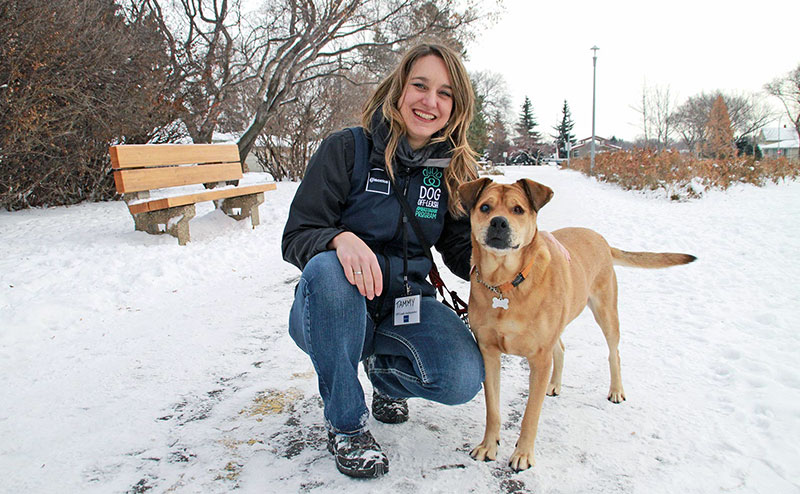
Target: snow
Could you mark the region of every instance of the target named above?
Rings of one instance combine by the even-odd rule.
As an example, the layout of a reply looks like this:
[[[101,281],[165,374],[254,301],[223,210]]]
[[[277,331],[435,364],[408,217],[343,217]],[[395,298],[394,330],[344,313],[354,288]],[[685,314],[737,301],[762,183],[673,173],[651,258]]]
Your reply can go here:
[[[527,391],[528,366],[520,357],[503,357],[501,403],[504,422],[498,462],[474,462],[467,453],[483,437],[484,403],[482,393],[467,404],[452,407],[411,399],[411,420],[401,425],[369,424],[390,458],[390,474],[376,481],[353,480],[338,473],[324,443],[323,421],[313,366],[287,335],[287,317],[299,271],[280,259],[280,236],[297,183],[279,183],[260,208],[261,226],[230,219],[207,203],[191,223],[192,242],[181,248],[174,237],[137,232],[123,202],[0,213],[0,492],[177,492],[181,493],[330,492],[464,493],[505,492],[568,493],[800,493],[800,345],[796,322],[800,301],[800,182],[757,188],[745,185],[682,202],[622,190],[555,167],[508,167],[500,182],[530,177],[554,188],[556,197],[539,213],[542,230],[584,225],[602,233],[613,245],[624,249],[687,252],[700,257],[694,264],[662,270],[619,269],[622,373],[628,401],[618,405],[606,401],[609,378],[606,343],[588,311],[569,326],[563,338],[567,348],[562,395],[545,400],[536,445],[536,466],[516,475],[506,465],[518,434]],[[445,282],[466,300],[469,285],[446,274]]]

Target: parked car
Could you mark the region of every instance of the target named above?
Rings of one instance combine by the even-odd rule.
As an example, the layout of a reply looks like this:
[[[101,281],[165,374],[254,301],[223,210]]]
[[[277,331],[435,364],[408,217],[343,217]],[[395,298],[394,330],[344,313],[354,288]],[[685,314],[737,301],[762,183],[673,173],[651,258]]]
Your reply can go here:
[[[517,151],[510,156],[508,160],[508,164],[525,166],[532,165],[539,165],[541,164],[535,155],[530,154],[525,151]]]

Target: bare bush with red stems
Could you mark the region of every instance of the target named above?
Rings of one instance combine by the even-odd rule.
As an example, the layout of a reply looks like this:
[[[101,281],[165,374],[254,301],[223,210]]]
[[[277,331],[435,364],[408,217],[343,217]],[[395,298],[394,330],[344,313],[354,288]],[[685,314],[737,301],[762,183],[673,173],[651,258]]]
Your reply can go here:
[[[738,157],[726,159],[705,159],[673,151],[656,152],[648,149],[635,149],[630,151],[623,151],[596,154],[593,175],[600,180],[618,185],[627,190],[664,190],[670,199],[677,200],[701,195],[704,191],[714,188],[724,190],[735,184],[746,183],[761,186],[769,182],[778,183],[782,181],[796,179],[800,176],[800,162],[781,158],[764,158],[757,161],[750,157]],[[579,170],[585,174],[590,175],[590,161],[589,156],[571,160],[571,167]]]

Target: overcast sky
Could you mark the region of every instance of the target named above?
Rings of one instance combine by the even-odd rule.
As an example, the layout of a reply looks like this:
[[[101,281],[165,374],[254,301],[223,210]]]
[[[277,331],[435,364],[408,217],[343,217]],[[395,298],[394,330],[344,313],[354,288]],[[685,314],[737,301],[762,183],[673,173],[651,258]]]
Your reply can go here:
[[[487,70],[502,74],[507,82],[515,120],[526,94],[531,100],[540,131],[549,135],[560,120],[563,101],[567,99],[575,125],[574,131],[579,139],[591,135],[592,103],[592,47],[597,45],[596,135],[610,138],[612,134],[630,141],[641,134],[640,115],[630,107],[640,105],[643,86],[669,88],[677,104],[696,94],[718,90],[735,94],[761,92],[764,84],[800,65],[800,45],[797,41],[800,18],[800,0],[729,1],[675,0],[670,2],[626,1],[603,2],[580,0],[537,2],[529,0],[503,0],[504,15],[468,47],[467,67],[470,71]]]

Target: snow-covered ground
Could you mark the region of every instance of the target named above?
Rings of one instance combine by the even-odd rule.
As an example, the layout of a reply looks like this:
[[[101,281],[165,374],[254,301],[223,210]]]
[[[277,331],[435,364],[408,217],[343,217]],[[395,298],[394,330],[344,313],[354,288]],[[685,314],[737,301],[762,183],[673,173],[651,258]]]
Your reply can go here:
[[[314,368],[287,335],[287,316],[299,271],[280,259],[280,236],[297,183],[279,183],[260,208],[262,225],[254,230],[211,209],[192,220],[192,242],[181,248],[173,237],[137,233],[122,202],[0,213],[0,491],[9,493],[134,492],[222,493],[325,492],[467,493],[506,492],[565,493],[800,493],[800,335],[797,322],[800,309],[800,183],[736,188],[680,204],[647,194],[622,191],[572,172],[548,167],[507,168],[504,183],[528,176],[554,188],[556,198],[540,212],[541,229],[586,225],[604,234],[611,244],[624,249],[689,252],[700,259],[691,265],[656,271],[619,268],[622,372],[628,400],[617,406],[606,401],[609,377],[605,341],[588,311],[569,326],[563,339],[567,347],[563,394],[545,401],[536,446],[536,467],[514,475],[506,465],[517,436],[527,388],[527,364],[518,357],[504,357],[502,383],[503,440],[497,462],[474,462],[467,453],[483,436],[484,396],[456,408],[411,399],[411,419],[403,425],[370,424],[373,432],[390,457],[390,474],[376,481],[358,481],[339,475],[325,446]],[[448,275],[446,282],[466,299],[468,285]]]

